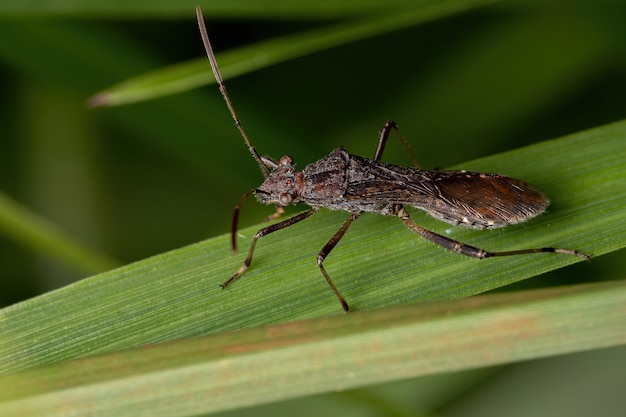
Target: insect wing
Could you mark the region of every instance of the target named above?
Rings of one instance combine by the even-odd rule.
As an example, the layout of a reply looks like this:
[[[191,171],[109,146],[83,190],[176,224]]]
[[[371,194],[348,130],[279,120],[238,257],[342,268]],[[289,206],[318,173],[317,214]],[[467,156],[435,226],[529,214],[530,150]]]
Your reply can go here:
[[[543,193],[527,183],[501,175],[460,171],[438,172],[438,176],[433,181],[436,192],[432,194],[428,206],[419,206],[434,217],[449,223],[480,229],[491,228],[496,228],[525,221],[544,212],[549,203],[547,196]]]

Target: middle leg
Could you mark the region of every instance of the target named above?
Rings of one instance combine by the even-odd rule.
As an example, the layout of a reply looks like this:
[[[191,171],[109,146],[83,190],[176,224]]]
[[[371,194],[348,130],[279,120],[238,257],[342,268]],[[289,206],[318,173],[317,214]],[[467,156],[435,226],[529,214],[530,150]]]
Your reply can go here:
[[[335,234],[326,244],[319,253],[317,257],[317,263],[320,270],[341,304],[345,313],[349,312],[349,306],[337,289],[323,266],[323,262],[328,255],[344,235],[351,224],[355,220],[359,217],[361,213],[352,213],[348,219],[343,224],[339,230]]]

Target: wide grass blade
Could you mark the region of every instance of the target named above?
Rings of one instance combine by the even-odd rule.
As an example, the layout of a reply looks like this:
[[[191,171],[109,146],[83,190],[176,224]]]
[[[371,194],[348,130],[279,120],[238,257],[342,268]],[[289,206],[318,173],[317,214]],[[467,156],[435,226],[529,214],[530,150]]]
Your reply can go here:
[[[142,415],[161,416],[188,416],[261,404],[310,394],[340,390],[381,382],[435,373],[455,371],[622,344],[626,343],[625,311],[626,281],[481,296],[464,300],[429,303],[356,313],[343,317],[316,319],[258,328],[134,349],[98,357],[62,363],[0,378],[0,404],[4,416],[114,415],[118,417]]]
[[[69,359],[146,344],[311,317],[340,314],[342,310],[315,265],[315,255],[347,215],[323,211],[305,222],[260,240],[251,268],[240,280],[225,290],[218,288],[243,262],[244,254],[231,254],[227,236],[221,236],[92,277],[33,299],[0,310],[0,370],[4,373]],[[548,193],[552,200],[551,211],[528,223],[501,230],[483,232],[448,226],[414,212],[413,218],[424,226],[479,247],[496,250],[550,246],[574,248],[597,256],[626,246],[626,144],[626,121],[467,163],[465,168],[497,171],[529,181]],[[551,254],[539,254],[479,261],[442,250],[406,230],[396,218],[367,215],[358,220],[326,261],[326,269],[355,311],[400,304],[466,297],[515,282],[580,261],[577,257]],[[257,227],[240,230],[239,245],[245,249]]]

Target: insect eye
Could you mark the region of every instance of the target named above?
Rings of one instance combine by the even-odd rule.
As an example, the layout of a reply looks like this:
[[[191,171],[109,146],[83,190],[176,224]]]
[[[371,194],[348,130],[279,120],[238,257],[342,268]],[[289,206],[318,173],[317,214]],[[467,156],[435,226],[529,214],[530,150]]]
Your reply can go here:
[[[288,206],[293,200],[293,198],[291,194],[287,193],[282,193],[279,195],[278,202],[281,206]]]
[[[279,159],[279,165],[283,166],[287,166],[292,165],[293,161],[293,159],[291,156],[287,155],[284,156]]]

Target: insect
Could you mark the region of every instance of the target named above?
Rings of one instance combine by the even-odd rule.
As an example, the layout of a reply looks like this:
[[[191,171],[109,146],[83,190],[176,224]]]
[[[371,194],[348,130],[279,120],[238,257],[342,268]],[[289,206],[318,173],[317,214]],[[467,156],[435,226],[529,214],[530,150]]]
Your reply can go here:
[[[239,211],[244,200],[253,194],[260,203],[276,205],[276,212],[269,218],[277,220],[284,212],[284,207],[299,203],[309,204],[310,209],[280,222],[261,228],[253,237],[248,254],[243,264],[221,287],[225,288],[239,278],[250,266],[257,241],[262,237],[300,222],[310,217],[323,207],[350,212],[349,216],[318,254],[317,265],[346,313],[350,308],[324,268],[324,261],[352,224],[362,213],[367,212],[398,217],[408,229],[428,240],[449,250],[477,259],[547,252],[573,255],[588,260],[590,255],[574,250],[550,247],[494,252],[471,246],[423,228],[411,220],[405,206],[415,207],[444,222],[479,229],[492,229],[522,222],[543,213],[549,204],[548,196],[523,181],[496,174],[462,171],[431,171],[380,162],[390,132],[394,130],[407,151],[412,156],[395,122],[387,121],[381,130],[373,159],[352,155],[342,148],[335,149],[329,155],[299,171],[290,156],[284,156],[277,162],[267,157],[260,156],[246,134],[232,105],[217,64],[200,10],[197,6],[196,14],[206,53],[221,93],[240,133],[253,157],[259,165],[265,178],[262,185],[246,193],[235,207],[231,235],[232,248],[236,252],[236,234]]]

